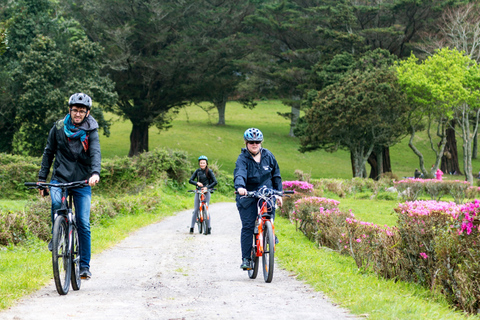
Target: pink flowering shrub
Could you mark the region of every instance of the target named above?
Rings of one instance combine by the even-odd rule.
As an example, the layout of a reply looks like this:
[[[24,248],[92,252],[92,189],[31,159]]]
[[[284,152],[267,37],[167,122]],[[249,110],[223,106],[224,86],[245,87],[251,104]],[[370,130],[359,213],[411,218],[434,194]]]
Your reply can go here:
[[[388,279],[398,277],[402,266],[399,262],[401,258],[401,252],[398,246],[400,239],[397,227],[379,226],[369,222],[357,221],[352,213],[352,217],[346,219],[346,233],[342,235],[342,242],[346,244],[344,247],[354,259],[359,268],[372,271]]]
[[[307,194],[312,194],[314,189],[312,184],[308,182],[304,181],[283,181],[282,184],[284,190],[292,190],[296,192]]]
[[[394,182],[394,185],[403,199],[403,200],[408,201],[415,201],[424,189],[424,186],[422,182],[423,179],[407,179],[403,180]]]
[[[460,234],[454,229],[444,229],[439,232],[435,239],[436,246],[435,250],[436,258],[436,270],[438,270],[436,282],[437,286],[441,286],[443,294],[451,304],[471,314],[476,314],[480,308],[480,232],[474,232],[467,234],[464,232]]]
[[[291,219],[295,221],[297,228],[301,230],[310,240],[313,240],[317,231],[317,219],[319,214],[326,211],[333,211],[337,210],[339,202],[335,200],[319,197],[306,197],[296,200],[294,204],[295,208],[291,215]]]
[[[434,282],[435,268],[435,237],[438,230],[444,229],[450,225],[460,209],[454,202],[421,201],[401,203],[394,210],[398,216],[398,228],[401,239],[401,247],[404,257],[404,267],[406,271],[407,281],[416,282],[420,283],[427,287],[431,288]]]

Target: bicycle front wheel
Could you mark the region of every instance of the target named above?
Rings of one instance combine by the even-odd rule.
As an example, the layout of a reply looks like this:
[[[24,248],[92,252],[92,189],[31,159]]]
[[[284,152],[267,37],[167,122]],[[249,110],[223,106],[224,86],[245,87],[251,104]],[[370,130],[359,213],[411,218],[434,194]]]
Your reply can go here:
[[[59,215],[54,222],[52,243],[53,247],[52,254],[52,261],[54,277],[57,292],[61,295],[66,295],[69,291],[71,272],[71,259],[68,255],[68,225],[65,216]]]
[[[270,221],[266,221],[263,236],[263,248],[264,250],[262,258],[263,264],[263,270],[264,278],[265,282],[269,283],[273,280],[274,264],[274,248],[275,242],[272,225]]]
[[[77,227],[73,223],[72,228],[72,235],[71,258],[71,281],[72,287],[75,291],[79,290],[81,286],[80,267],[80,260],[79,243]]]
[[[196,221],[198,232],[201,234],[203,231],[203,221],[202,212],[200,211],[201,209],[199,208],[199,211],[197,213],[197,217]]]
[[[259,265],[259,258],[256,253],[257,249],[256,241],[256,237],[254,233],[253,238],[253,243],[251,253],[251,257],[252,269],[248,270],[248,274],[250,279],[254,279],[257,277]]]

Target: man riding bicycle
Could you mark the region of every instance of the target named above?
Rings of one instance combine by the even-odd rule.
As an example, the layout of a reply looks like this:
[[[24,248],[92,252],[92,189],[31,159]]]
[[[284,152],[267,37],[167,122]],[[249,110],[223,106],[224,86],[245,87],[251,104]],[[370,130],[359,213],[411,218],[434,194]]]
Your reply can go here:
[[[236,197],[236,202],[242,223],[241,238],[242,262],[240,267],[244,270],[251,270],[251,257],[252,241],[257,213],[256,199],[252,198],[242,198],[242,196],[247,194],[247,191],[254,191],[263,186],[277,190],[282,192],[282,181],[278,164],[274,156],[269,150],[262,148],[263,136],[262,132],[258,129],[254,128],[249,128],[244,133],[245,148],[242,148],[241,152],[237,159],[234,171],[234,188],[238,193]],[[274,216],[274,208],[272,208],[272,220]],[[278,200],[280,206],[282,203],[281,197]]]
[[[69,190],[73,195],[79,237],[80,259],[80,275],[82,279],[89,279],[91,275],[90,268],[91,246],[90,219],[91,193],[91,187],[98,183],[100,178],[101,158],[97,121],[90,114],[92,99],[84,93],[74,93],[69,100],[69,112],[64,119],[58,120],[50,130],[44,151],[38,181],[45,182],[47,178],[54,158],[53,172],[50,183],[64,183],[84,180],[88,180],[89,186],[82,188],[74,188]],[[52,204],[51,217],[53,225],[53,213],[61,207],[61,189],[53,186],[50,190]],[[52,252],[52,244],[50,240],[49,249]],[[44,196],[44,190],[40,190],[40,194]]]
[[[194,185],[198,188],[201,188],[205,195],[205,200],[208,206],[209,204],[211,195],[209,190],[218,184],[215,176],[212,170],[208,168],[208,158],[202,154],[198,159],[199,167],[192,175],[189,181],[190,184]],[[197,215],[199,210],[200,202],[199,198],[196,195],[194,202],[194,211],[192,217],[190,232],[192,234],[194,231],[194,227],[196,220]],[[211,220],[207,218],[207,234],[211,234]]]

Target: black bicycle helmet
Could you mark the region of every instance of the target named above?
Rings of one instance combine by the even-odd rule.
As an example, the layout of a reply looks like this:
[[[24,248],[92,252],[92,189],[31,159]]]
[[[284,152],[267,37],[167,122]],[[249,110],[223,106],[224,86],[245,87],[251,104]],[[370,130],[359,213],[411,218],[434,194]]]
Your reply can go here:
[[[87,94],[81,93],[75,93],[69,98],[69,102],[68,103],[70,107],[74,105],[79,105],[84,106],[88,109],[86,110],[90,110],[92,105],[92,100]]]

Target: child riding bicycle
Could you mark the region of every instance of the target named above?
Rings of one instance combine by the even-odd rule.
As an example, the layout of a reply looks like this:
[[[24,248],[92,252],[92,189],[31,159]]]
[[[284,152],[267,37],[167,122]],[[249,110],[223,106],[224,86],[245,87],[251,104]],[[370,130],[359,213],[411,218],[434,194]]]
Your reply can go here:
[[[195,185],[197,189],[201,189],[205,194],[205,199],[208,206],[210,199],[210,189],[217,185],[217,181],[214,174],[212,170],[208,168],[208,158],[202,154],[198,159],[199,167],[192,175],[189,181],[190,184]],[[196,219],[200,204],[199,197],[196,196],[194,202],[194,211],[192,217],[190,232],[192,234],[194,231],[194,227]],[[211,234],[211,223],[210,219],[207,219],[207,227],[208,229],[207,234]]]

